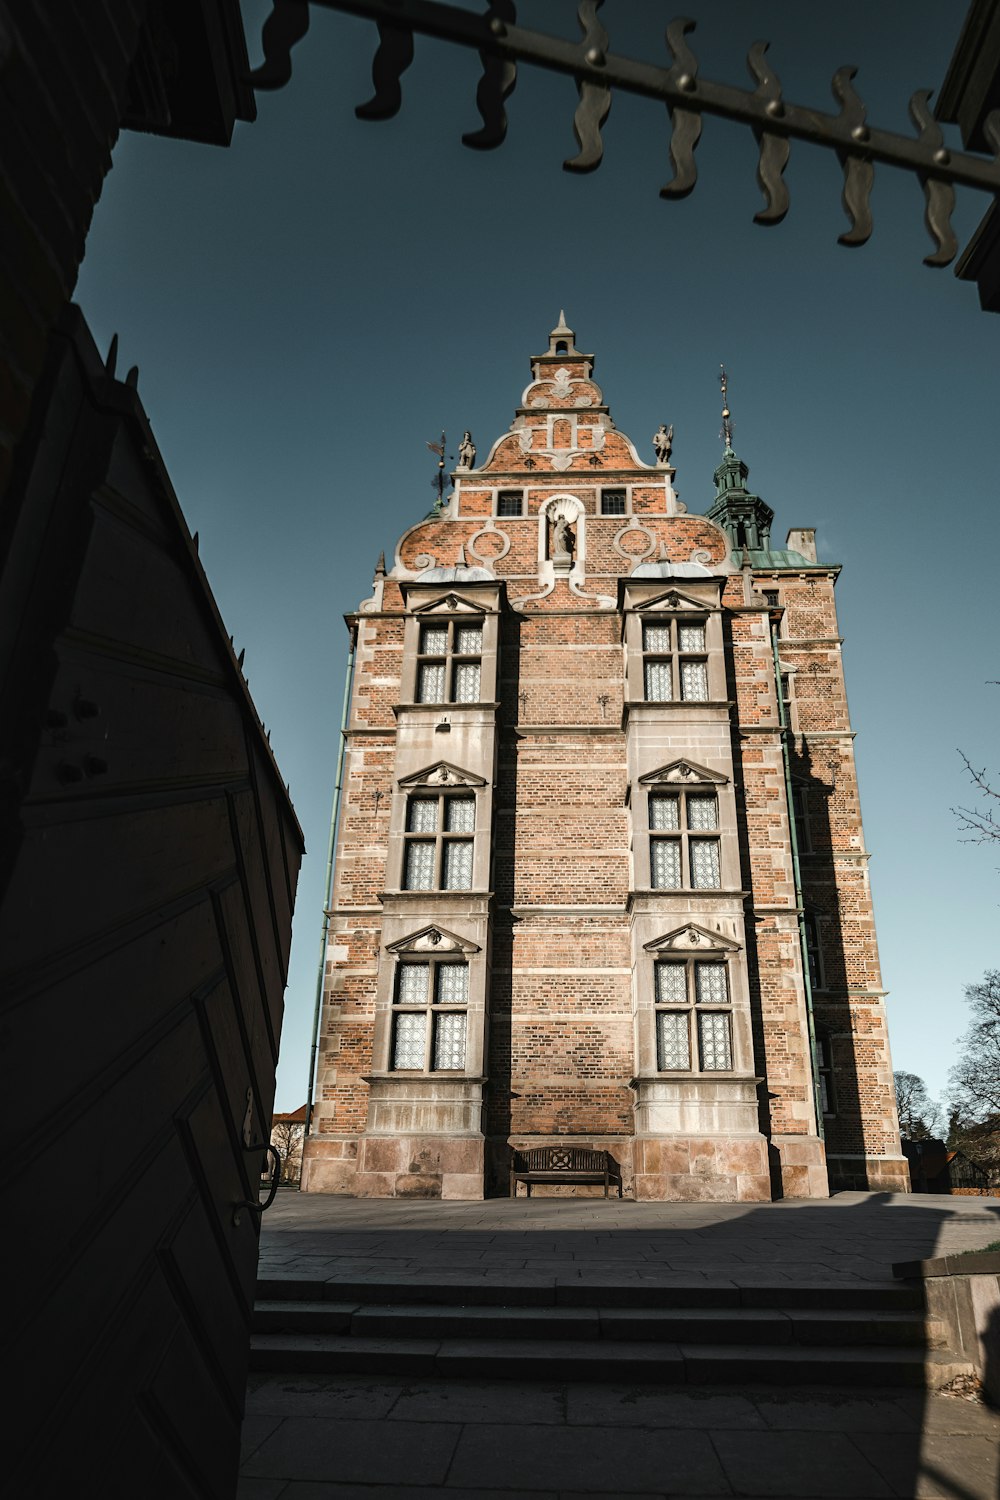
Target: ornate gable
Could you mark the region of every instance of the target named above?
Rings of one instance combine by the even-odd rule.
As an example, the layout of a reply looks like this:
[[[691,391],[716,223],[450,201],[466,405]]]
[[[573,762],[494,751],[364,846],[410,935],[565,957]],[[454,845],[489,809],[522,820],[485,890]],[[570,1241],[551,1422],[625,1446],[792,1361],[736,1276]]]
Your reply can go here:
[[[645,774],[639,778],[641,784],[664,784],[687,785],[710,784],[718,785],[726,784],[728,779],[725,775],[685,759],[680,759]]]
[[[481,788],[487,784],[484,778],[463,770],[443,760],[429,767],[399,779],[397,785],[402,788],[426,787],[435,789],[446,788]]]
[[[481,951],[478,945],[436,925],[429,925],[406,937],[386,945],[386,951],[397,955],[405,953],[443,955],[447,954],[460,955],[468,955]]]
[[[740,945],[717,932],[711,931],[693,922],[689,922],[644,945],[647,952],[693,953],[714,954],[718,955],[738,951]]]

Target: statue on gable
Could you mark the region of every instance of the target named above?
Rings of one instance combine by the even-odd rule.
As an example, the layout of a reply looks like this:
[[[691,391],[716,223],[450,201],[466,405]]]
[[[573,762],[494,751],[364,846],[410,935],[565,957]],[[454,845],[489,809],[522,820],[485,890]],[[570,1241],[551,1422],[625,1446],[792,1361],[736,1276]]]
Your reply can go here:
[[[668,427],[661,423],[653,438],[653,443],[657,464],[668,465],[671,455],[674,430],[672,424]]]
[[[477,449],[474,444],[469,430],[465,430],[459,446],[459,462],[458,467],[462,469],[473,469],[475,462]]]

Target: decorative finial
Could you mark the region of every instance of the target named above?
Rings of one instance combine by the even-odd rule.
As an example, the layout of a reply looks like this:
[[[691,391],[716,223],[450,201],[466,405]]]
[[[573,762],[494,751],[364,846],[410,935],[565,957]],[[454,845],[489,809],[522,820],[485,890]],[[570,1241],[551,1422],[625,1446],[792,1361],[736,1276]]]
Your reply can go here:
[[[386,572],[385,555],[384,550],[380,552],[376,565],[375,574],[376,579],[385,577]]]
[[[723,406],[722,411],[722,427],[720,435],[723,439],[726,452],[732,452],[732,431],[731,414],[728,407],[727,394],[728,384],[726,371],[724,365],[720,365],[720,382]]]

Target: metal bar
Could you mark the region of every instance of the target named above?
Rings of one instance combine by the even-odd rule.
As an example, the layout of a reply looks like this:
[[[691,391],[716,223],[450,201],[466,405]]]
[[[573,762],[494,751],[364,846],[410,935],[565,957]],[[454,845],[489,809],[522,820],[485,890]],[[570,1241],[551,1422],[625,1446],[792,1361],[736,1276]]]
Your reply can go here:
[[[532,63],[573,77],[585,83],[626,90],[690,112],[713,115],[767,130],[769,134],[803,140],[866,160],[897,166],[936,180],[973,187],[993,193],[1000,193],[1000,159],[977,156],[857,123],[847,114],[838,115],[775,99],[768,100],[738,88],[614,54],[469,12],[436,0],[310,0],[315,4],[395,28],[428,35],[505,59]]]

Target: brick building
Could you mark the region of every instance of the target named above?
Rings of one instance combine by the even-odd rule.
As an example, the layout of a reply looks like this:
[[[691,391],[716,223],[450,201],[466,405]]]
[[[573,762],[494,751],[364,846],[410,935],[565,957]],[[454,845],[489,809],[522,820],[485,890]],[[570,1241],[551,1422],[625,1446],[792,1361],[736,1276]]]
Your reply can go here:
[[[826,1196],[828,1185],[906,1190],[834,600],[838,566],[817,561],[813,530],[790,531],[784,551],[771,547],[772,510],[747,488],[748,471],[727,440],[707,515],[690,515],[674,493],[670,433],[659,431],[650,464],[617,427],[563,317],[532,367],[515,419],[482,460],[464,443],[452,492],[433,515],[408,530],[349,625],[356,643],[313,1120],[302,1175],[306,1191],[473,1199],[506,1190],[510,1149],[559,1142],[610,1149],[636,1198],[760,1201],[776,1196]]]

